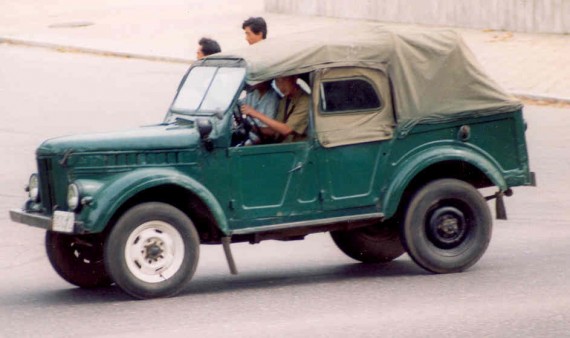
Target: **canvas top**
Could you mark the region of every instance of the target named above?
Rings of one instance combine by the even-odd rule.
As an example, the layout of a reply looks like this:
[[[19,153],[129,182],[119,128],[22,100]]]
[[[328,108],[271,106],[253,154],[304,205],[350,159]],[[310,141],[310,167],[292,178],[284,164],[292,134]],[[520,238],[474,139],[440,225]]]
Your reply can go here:
[[[480,116],[514,111],[522,108],[522,103],[507,93],[485,73],[459,34],[451,29],[414,28],[361,22],[342,25],[327,26],[315,30],[267,39],[247,47],[210,56],[208,60],[234,58],[244,59],[247,65],[246,80],[250,83],[265,81],[276,77],[310,72],[318,69],[353,66],[379,69],[386,73],[391,83],[394,100],[394,109],[400,126],[411,126],[417,123],[431,123],[444,122],[468,115]]]

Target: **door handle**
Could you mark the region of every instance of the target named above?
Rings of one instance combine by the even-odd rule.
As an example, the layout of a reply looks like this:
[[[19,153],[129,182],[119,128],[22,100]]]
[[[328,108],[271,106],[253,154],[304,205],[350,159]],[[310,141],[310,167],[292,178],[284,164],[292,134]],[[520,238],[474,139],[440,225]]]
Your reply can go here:
[[[296,165],[297,166],[288,171],[288,173],[291,173],[295,171],[300,170],[303,166],[304,165],[300,162]]]

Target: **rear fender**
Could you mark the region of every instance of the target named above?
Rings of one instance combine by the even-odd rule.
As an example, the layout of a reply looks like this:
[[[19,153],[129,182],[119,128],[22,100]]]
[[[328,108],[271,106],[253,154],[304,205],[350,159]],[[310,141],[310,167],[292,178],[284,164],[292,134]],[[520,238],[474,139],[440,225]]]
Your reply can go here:
[[[392,163],[392,177],[388,180],[389,184],[383,198],[384,212],[387,218],[392,217],[396,212],[401,202],[402,196],[412,180],[423,171],[432,166],[438,163],[450,161],[456,161],[468,163],[477,168],[495,185],[502,191],[508,188],[500,166],[492,157],[481,149],[470,144],[459,144],[455,142],[443,141],[435,148],[433,143],[429,143],[429,150],[426,145],[411,152],[398,161]]]

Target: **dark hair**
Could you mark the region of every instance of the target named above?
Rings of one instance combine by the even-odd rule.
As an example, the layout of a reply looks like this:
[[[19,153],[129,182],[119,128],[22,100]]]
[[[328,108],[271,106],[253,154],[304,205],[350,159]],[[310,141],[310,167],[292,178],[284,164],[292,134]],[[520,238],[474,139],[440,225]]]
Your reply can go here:
[[[262,17],[251,17],[244,21],[242,25],[242,29],[249,27],[252,32],[256,34],[262,33],[262,38],[266,40],[267,34],[267,25],[265,21]]]
[[[215,40],[208,38],[204,37],[199,40],[199,44],[202,48],[202,53],[206,56],[217,53],[221,52],[221,49],[219,44]]]

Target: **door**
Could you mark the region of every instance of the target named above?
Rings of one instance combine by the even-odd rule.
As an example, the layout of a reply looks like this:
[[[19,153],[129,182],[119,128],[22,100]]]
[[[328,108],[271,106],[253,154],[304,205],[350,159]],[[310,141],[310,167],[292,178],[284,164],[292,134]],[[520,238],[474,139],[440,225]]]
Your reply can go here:
[[[323,210],[333,210],[358,207],[379,206],[380,189],[378,184],[387,156],[389,145],[394,129],[394,118],[390,96],[388,80],[384,72],[379,70],[353,67],[323,69],[316,74],[313,89],[313,109],[315,113],[315,126],[317,138],[322,147],[319,151],[318,159],[319,173],[322,179]]]
[[[311,142],[307,141],[300,142],[240,147],[229,150],[232,175],[231,200],[230,205],[233,228],[243,228],[258,225],[267,225],[287,222],[314,212],[320,209],[318,175],[315,164]]]

